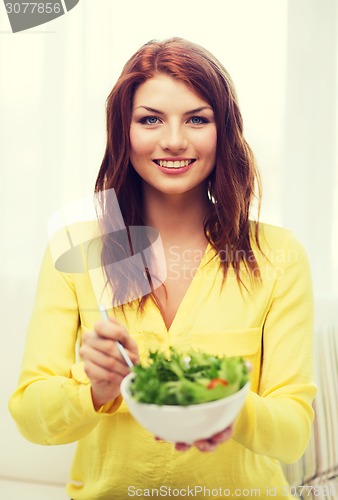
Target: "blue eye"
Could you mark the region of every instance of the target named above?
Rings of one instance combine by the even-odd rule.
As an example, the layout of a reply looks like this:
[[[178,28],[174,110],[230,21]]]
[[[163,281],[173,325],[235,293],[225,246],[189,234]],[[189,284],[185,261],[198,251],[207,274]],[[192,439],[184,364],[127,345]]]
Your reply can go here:
[[[189,119],[192,124],[194,125],[198,125],[206,123],[208,123],[208,120],[206,118],[198,116],[194,116]]]
[[[148,125],[153,125],[158,123],[158,118],[154,116],[146,116],[140,120],[140,123]]]

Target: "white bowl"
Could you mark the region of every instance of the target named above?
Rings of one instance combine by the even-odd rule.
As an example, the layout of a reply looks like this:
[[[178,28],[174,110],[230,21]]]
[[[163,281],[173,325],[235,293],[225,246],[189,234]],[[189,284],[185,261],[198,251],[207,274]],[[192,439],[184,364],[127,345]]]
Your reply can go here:
[[[123,380],[120,387],[121,393],[128,407],[131,414],[140,424],[154,435],[166,441],[173,442],[179,442],[191,444],[200,439],[207,439],[229,426],[234,420],[243,406],[245,400],[250,386],[250,381],[239,391],[227,397],[215,401],[187,406],[167,405],[159,405],[143,403],[137,401],[130,395],[130,384],[134,374],[130,373]]]

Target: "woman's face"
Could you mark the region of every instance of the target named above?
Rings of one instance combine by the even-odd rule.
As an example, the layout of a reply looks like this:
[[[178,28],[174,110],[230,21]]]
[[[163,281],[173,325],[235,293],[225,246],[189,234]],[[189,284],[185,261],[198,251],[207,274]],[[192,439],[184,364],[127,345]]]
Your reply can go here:
[[[158,74],[140,85],[135,92],[130,130],[130,138],[131,148],[130,159],[134,168],[144,181],[145,186],[149,186],[165,194],[182,194],[200,186],[207,178],[215,166],[217,133],[214,114],[209,104],[196,94],[182,82],[164,74]]]

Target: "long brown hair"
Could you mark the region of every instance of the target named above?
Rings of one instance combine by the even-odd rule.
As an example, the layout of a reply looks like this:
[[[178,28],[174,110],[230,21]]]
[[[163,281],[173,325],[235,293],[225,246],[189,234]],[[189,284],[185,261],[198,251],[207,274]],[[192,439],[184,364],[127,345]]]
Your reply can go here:
[[[226,250],[227,258],[220,261],[225,280],[230,265],[234,269],[237,279],[241,282],[240,270],[242,263],[251,278],[260,278],[259,267],[252,249],[251,236],[254,236],[259,249],[258,230],[258,222],[249,224],[249,212],[257,187],[258,193],[258,215],[260,205],[261,191],[259,177],[252,152],[243,135],[243,123],[234,86],[228,73],[218,60],[204,48],[180,38],[172,38],[165,41],[151,41],[144,45],[130,58],[107,99],[107,142],[104,157],[96,180],[95,191],[100,192],[114,188],[126,227],[144,225],[142,210],[143,205],[141,179],[130,163],[130,141],[129,136],[134,93],[138,86],[156,74],[163,73],[183,82],[206,101],[213,108],[217,130],[216,164],[210,176],[208,185],[210,202],[210,209],[204,221],[204,232],[218,255]],[[103,209],[103,246],[101,259],[107,275],[107,280],[112,286],[116,280],[127,278],[110,275],[107,265],[114,260],[114,236],[109,230],[112,226],[112,215],[107,204]],[[118,303],[127,303],[126,298],[119,297]],[[141,309],[147,297],[141,297],[140,302]],[[102,206],[105,198],[102,194]]]

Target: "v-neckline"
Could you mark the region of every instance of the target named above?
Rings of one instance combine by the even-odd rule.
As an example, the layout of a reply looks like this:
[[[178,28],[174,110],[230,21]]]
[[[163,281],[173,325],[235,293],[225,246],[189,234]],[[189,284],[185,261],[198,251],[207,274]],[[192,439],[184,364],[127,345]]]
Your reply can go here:
[[[171,334],[175,328],[176,324],[179,320],[181,315],[182,315],[191,294],[196,285],[195,284],[197,279],[196,277],[199,273],[201,269],[204,265],[205,261],[210,249],[212,248],[210,243],[208,242],[205,249],[196,271],[186,291],[183,296],[181,301],[177,309],[169,328],[168,328],[166,324],[163,316],[160,310],[156,305],[156,307],[164,329],[167,335]]]

